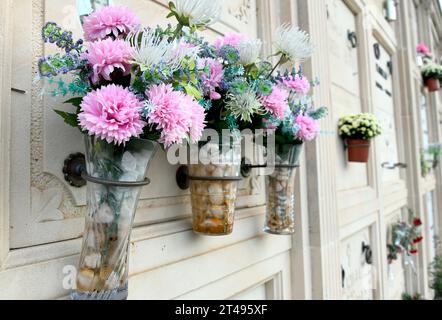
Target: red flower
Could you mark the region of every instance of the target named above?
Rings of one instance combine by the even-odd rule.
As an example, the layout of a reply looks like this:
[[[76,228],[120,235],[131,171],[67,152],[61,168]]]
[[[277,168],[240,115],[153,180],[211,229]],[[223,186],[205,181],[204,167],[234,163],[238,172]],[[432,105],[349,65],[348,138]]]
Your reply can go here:
[[[418,227],[422,225],[422,222],[420,218],[414,218],[413,222],[414,226]]]
[[[417,244],[421,242],[422,242],[423,238],[422,236],[418,237],[417,238],[413,240],[413,244]]]
[[[418,250],[416,249],[412,249],[411,251],[410,249],[410,254],[413,254],[414,255],[418,253]]]

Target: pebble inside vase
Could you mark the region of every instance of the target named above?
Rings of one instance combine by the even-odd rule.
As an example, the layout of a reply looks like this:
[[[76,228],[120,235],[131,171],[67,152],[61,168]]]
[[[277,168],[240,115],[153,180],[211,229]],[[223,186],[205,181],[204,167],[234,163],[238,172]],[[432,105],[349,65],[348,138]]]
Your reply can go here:
[[[142,187],[128,187],[112,186],[89,182],[87,186],[87,193],[88,215],[86,216],[84,236],[77,277],[76,290],[72,292],[71,297],[76,300],[125,300],[128,295],[128,261],[130,238],[134,217]],[[157,148],[157,144],[148,140],[135,139],[124,146],[109,145],[92,137],[86,137],[86,159],[87,171],[90,176],[110,181],[123,182],[138,182],[144,180],[148,166]]]
[[[299,162],[299,157],[302,149],[302,145],[281,145],[276,147],[275,164],[275,170],[271,175],[266,176],[267,210],[264,231],[271,234],[282,235],[289,235],[295,233],[295,182],[296,166]]]
[[[212,180],[191,180],[191,186],[190,184],[193,219],[193,228],[194,232],[205,235],[219,236],[231,234],[233,232],[235,208],[235,204],[237,197],[238,181],[224,180],[222,178],[240,177],[240,157],[241,159],[240,145],[236,144],[234,146],[230,146],[225,147],[216,145],[215,149],[224,150],[220,153],[221,157],[207,157],[204,159],[199,159],[200,163],[189,166],[189,172],[191,176],[196,177],[208,178]]]

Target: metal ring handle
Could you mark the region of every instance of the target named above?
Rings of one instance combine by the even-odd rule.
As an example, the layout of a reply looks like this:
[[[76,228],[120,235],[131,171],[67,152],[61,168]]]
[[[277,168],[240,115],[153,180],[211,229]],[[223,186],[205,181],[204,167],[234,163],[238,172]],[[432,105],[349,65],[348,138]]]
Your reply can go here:
[[[352,48],[357,48],[358,46],[358,40],[356,32],[348,30],[348,32],[347,36],[349,41],[350,41]]]
[[[82,172],[81,176],[86,181],[94,183],[108,186],[121,187],[125,187],[129,188],[134,187],[132,188],[138,187],[142,187],[150,184],[151,183],[150,179],[146,178],[142,181],[136,182],[123,182],[107,180],[93,177],[89,175],[85,172]]]

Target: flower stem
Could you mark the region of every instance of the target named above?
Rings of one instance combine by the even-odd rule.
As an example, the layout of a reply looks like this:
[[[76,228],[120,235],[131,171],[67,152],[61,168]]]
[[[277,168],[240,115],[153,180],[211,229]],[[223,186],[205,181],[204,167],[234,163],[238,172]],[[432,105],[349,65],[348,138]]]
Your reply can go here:
[[[174,39],[176,39],[180,37],[181,37],[183,28],[184,26],[180,23],[178,23],[177,27],[174,33]]]
[[[279,60],[272,70],[268,76],[269,79],[275,71],[283,61],[284,57],[284,56],[282,53],[281,56]]]

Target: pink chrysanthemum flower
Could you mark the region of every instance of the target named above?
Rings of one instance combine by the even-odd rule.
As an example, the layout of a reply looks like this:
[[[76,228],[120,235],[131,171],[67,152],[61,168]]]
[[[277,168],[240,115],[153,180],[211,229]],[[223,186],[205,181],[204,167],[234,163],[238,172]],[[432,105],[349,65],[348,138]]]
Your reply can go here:
[[[81,106],[81,111],[78,117],[82,128],[88,131],[90,135],[94,135],[110,143],[121,144],[129,141],[131,137],[137,137],[143,132],[143,128],[145,124],[141,119],[140,112],[143,106],[142,102],[138,100],[136,96],[127,89],[113,84],[91,92],[84,97]]]
[[[139,28],[140,24],[139,18],[125,6],[108,6],[93,13],[84,19],[83,28],[85,32],[85,39],[88,41],[102,40],[111,35],[117,38],[122,35],[126,35],[130,32],[135,31]]]
[[[297,75],[293,77],[287,77],[282,79],[282,84],[288,88],[295,91],[298,95],[305,96],[310,91],[311,87],[309,80],[304,76]]]
[[[108,81],[111,81],[111,75],[116,69],[120,69],[123,73],[125,75],[129,74],[131,66],[132,53],[132,49],[128,43],[122,40],[114,40],[110,39],[96,41],[88,43],[87,52],[83,53],[83,58],[87,59],[93,70],[92,82],[97,83],[101,77]]]
[[[312,117],[300,115],[296,118],[295,123],[299,128],[297,135],[298,138],[305,141],[311,141],[315,139],[319,133],[320,131],[319,123],[315,120]]]
[[[276,119],[280,120],[284,119],[289,108],[288,101],[289,94],[286,90],[278,88],[277,86],[274,86],[272,92],[269,96],[262,96],[261,101],[266,110],[273,114]]]
[[[222,46],[224,46],[229,45],[235,48],[237,48],[241,42],[248,39],[245,35],[240,33],[228,32],[222,37],[218,37],[215,41],[215,46],[218,51]]]
[[[191,125],[189,134],[190,134],[191,143],[195,143],[201,140],[207,122],[205,121],[206,115],[205,110],[196,100],[189,96],[187,96],[188,104],[191,114]]]
[[[224,71],[222,63],[214,59],[210,58],[207,58],[199,60],[198,65],[199,69],[202,69],[208,66],[209,70],[209,74],[203,73],[202,77],[204,90],[204,94],[210,97],[211,100],[217,100],[221,99],[221,95],[215,91],[220,85],[224,77]]]
[[[161,84],[150,88],[146,93],[149,103],[152,107],[152,111],[148,115],[148,123],[156,125],[157,130],[161,131],[160,142],[168,147],[176,143],[180,143],[189,135],[193,141],[199,140],[205,125],[204,119],[205,119],[204,109],[197,103],[194,98],[179,91],[174,91],[172,85]]]
[[[431,54],[429,49],[424,43],[420,43],[418,44],[416,49],[418,53],[423,55],[425,56],[429,56]]]

